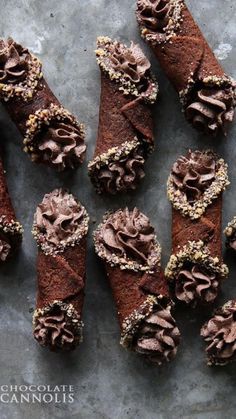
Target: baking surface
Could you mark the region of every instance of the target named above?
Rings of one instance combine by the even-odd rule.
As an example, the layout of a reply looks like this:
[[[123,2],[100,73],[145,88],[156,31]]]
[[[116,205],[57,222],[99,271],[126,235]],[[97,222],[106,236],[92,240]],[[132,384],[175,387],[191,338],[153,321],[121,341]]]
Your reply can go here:
[[[27,155],[21,151],[21,137],[2,108],[0,112],[1,142],[5,144],[5,164],[10,192],[19,218],[25,229],[23,245],[16,259],[0,268],[0,384],[28,384],[75,385],[75,401],[71,404],[0,404],[0,419],[58,419],[104,419],[154,419],[184,418],[205,419],[234,418],[236,405],[235,391],[236,385],[236,365],[220,368],[210,368],[205,365],[204,345],[199,335],[200,326],[208,316],[204,313],[195,313],[189,309],[177,310],[176,317],[182,333],[182,342],[175,361],[158,369],[146,364],[138,357],[122,349],[119,345],[119,330],[111,294],[102,268],[94,253],[92,241],[92,232],[106,210],[135,205],[148,215],[156,228],[163,250],[163,268],[167,262],[171,248],[171,208],[166,197],[166,181],[172,164],[179,154],[186,152],[188,148],[202,148],[213,147],[229,164],[230,186],[224,196],[223,226],[236,214],[236,180],[235,169],[236,149],[235,145],[236,120],[227,138],[215,140],[200,135],[189,126],[184,119],[177,96],[139,35],[134,13],[136,2],[125,0],[0,0],[1,7],[0,22],[1,37],[12,36],[17,41],[30,48],[43,62],[46,79],[63,104],[86,124],[88,149],[85,164],[75,173],[57,174],[52,170],[32,164]],[[126,196],[102,197],[96,195],[87,175],[87,161],[92,158],[95,143],[98,120],[100,85],[100,73],[96,63],[94,52],[97,35],[106,35],[127,42],[132,39],[140,44],[151,58],[154,72],[158,75],[160,94],[155,110],[156,134],[156,149],[146,165],[146,177],[137,191]],[[32,217],[36,207],[45,193],[62,186],[70,188],[86,207],[92,220],[90,228],[86,296],[84,314],[85,329],[84,342],[79,349],[71,354],[54,354],[42,348],[34,341],[31,331],[32,310],[35,302],[36,275],[35,266],[37,250],[31,234]],[[235,58],[236,32],[236,2],[232,0],[188,0],[187,3],[209,42],[220,59],[226,71],[236,78]],[[219,304],[236,295],[236,256],[225,254],[230,270],[229,280],[224,284]]]

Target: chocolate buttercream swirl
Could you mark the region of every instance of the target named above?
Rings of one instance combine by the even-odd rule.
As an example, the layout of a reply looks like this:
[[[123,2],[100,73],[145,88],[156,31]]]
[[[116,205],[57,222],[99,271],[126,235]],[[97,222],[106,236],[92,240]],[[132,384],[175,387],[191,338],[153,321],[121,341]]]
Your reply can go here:
[[[109,75],[110,79],[120,83],[121,89],[125,94],[131,94],[137,97],[141,97],[146,101],[153,104],[156,100],[158,91],[158,85],[151,73],[151,63],[144,54],[140,47],[132,42],[131,43],[130,47],[115,40],[113,42],[110,38],[102,37],[98,37],[97,44],[98,48],[96,52],[98,63],[103,71]]]
[[[42,132],[37,140],[39,143],[38,149],[40,150],[42,159],[51,163],[60,171],[64,170],[66,168],[74,168],[78,166],[83,161],[86,148],[83,137],[79,129],[75,127],[68,123],[57,122],[49,126],[48,130]]]
[[[180,333],[175,321],[171,314],[171,311],[170,307],[164,308],[160,307],[147,317],[141,324],[137,332],[137,336],[134,348],[135,351],[144,356],[148,360],[156,364],[160,365],[165,362],[169,362],[175,357],[180,340]]]
[[[27,49],[24,48],[20,45],[15,42],[10,38],[5,41],[0,39],[0,83],[7,84],[17,84],[26,78],[28,70],[28,62],[30,58],[30,55]]]
[[[218,309],[213,317],[202,327],[201,331],[201,335],[204,339],[207,344],[206,352],[208,358],[209,364],[221,365],[225,365],[234,360],[235,360],[236,350],[236,305],[235,301],[228,301],[222,308]]]
[[[125,192],[136,188],[140,181],[145,175],[144,168],[145,161],[143,149],[139,147],[134,149],[128,156],[122,156],[119,160],[115,161],[111,161],[107,166],[102,166],[99,171],[97,175],[99,180],[100,188],[99,188],[101,192],[107,192],[111,194],[115,194],[118,192]]]
[[[191,264],[188,266],[183,266],[178,275],[176,279],[175,290],[175,294],[178,300],[182,301],[188,304],[193,304],[191,305],[196,306],[198,302],[203,303],[212,303],[218,295],[219,283],[219,279],[217,274],[202,266],[197,264]]]
[[[190,151],[187,157],[181,156],[173,166],[171,175],[175,188],[185,194],[188,202],[193,203],[197,201],[201,197],[204,192],[212,183],[215,180],[217,167],[215,155],[211,151],[202,152],[198,151],[192,152]]]
[[[192,123],[192,125],[200,131],[216,135],[220,131],[226,132],[226,128],[228,123],[232,122],[234,117],[235,99],[234,89],[232,87],[218,88],[206,88],[199,89],[196,96],[187,107],[185,112],[187,120]]]
[[[155,238],[154,229],[150,224],[150,220],[136,208],[130,212],[127,207],[125,210],[119,210],[106,219],[101,227],[100,233],[99,235],[104,247],[105,252],[107,257],[115,255],[126,258],[129,261],[135,261],[142,265],[148,264],[155,246]]]
[[[128,49],[125,45],[115,41],[115,42],[109,44],[108,50],[109,52],[108,58],[111,66],[115,72],[119,72],[130,80],[134,83],[139,83],[146,74],[150,69],[151,65],[149,61],[144,54],[139,46],[131,42],[131,45]]]
[[[47,251],[47,247],[55,249],[63,250],[66,245],[71,245],[81,238],[85,233],[88,221],[87,213],[84,207],[77,201],[73,195],[61,189],[55,189],[52,193],[46,194],[41,204],[38,205],[34,218],[33,234],[35,235],[38,242],[42,249]]]
[[[138,0],[138,10],[137,12],[139,23],[149,31],[155,33],[164,34],[167,26],[169,22],[170,17],[169,13],[171,9],[170,0]]]
[[[0,239],[0,261],[4,262],[7,258],[11,250],[11,245],[3,239]]]
[[[36,323],[34,330],[34,336],[41,346],[48,346],[50,349],[55,351],[60,350],[71,350],[77,345],[79,338],[78,334],[75,329],[71,320],[65,312],[61,311],[59,307],[55,306],[52,312],[38,317]]]

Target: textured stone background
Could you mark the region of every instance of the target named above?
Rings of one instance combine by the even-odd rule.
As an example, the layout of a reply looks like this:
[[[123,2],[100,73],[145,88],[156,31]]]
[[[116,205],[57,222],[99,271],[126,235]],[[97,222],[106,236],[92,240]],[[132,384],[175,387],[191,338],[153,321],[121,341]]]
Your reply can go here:
[[[124,351],[119,345],[119,331],[112,299],[103,271],[94,254],[91,237],[94,224],[91,224],[89,246],[88,277],[84,318],[86,327],[84,343],[79,350],[70,355],[58,355],[39,348],[31,336],[31,311],[35,301],[35,262],[37,251],[31,235],[32,218],[36,206],[46,192],[63,185],[70,188],[86,206],[92,220],[98,222],[105,210],[127,205],[132,206],[136,205],[150,216],[157,230],[163,249],[163,267],[168,260],[171,246],[170,225],[171,209],[166,197],[166,181],[171,166],[177,156],[190,148],[214,147],[228,162],[232,184],[225,194],[223,219],[225,225],[236,212],[235,141],[236,123],[226,139],[210,140],[193,131],[184,120],[176,94],[151,56],[160,85],[160,97],[155,111],[156,129],[156,150],[148,162],[146,178],[137,192],[118,198],[103,198],[96,196],[87,176],[86,164],[74,174],[58,175],[51,170],[33,165],[21,150],[21,137],[3,110],[0,111],[1,140],[5,145],[5,158],[9,187],[19,218],[24,225],[25,231],[23,246],[15,260],[0,269],[0,384],[73,384],[76,389],[75,403],[68,405],[0,405],[0,419],[62,418],[101,419],[145,418],[150,419],[188,418],[205,419],[234,418],[236,405],[235,393],[236,377],[236,366],[211,369],[205,365],[202,341],[199,336],[200,327],[206,317],[204,313],[194,313],[188,310],[176,313],[183,337],[182,344],[175,362],[158,370],[146,365],[137,357]],[[1,0],[0,31],[3,37],[11,36],[31,49],[44,62],[44,71],[49,83],[66,107],[77,115],[86,124],[88,146],[87,161],[92,157],[98,120],[99,93],[100,85],[99,74],[94,55],[96,36],[104,34],[127,42],[131,39],[139,41],[150,57],[150,52],[140,39],[134,14],[135,2],[126,0],[40,0]],[[235,61],[236,27],[235,22],[236,2],[232,0],[188,0],[187,2],[213,48],[227,71],[236,78]],[[230,278],[224,286],[220,303],[236,295],[235,275],[236,271],[236,257],[225,256],[230,268]]]

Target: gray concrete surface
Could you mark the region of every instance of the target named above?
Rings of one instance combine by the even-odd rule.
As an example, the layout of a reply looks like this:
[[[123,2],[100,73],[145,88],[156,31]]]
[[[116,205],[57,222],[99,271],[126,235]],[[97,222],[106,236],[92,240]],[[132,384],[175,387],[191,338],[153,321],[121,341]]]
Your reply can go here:
[[[172,364],[159,369],[146,365],[138,358],[119,347],[119,331],[111,295],[102,269],[94,254],[91,237],[95,224],[91,224],[89,245],[88,276],[84,316],[85,326],[85,340],[79,350],[70,355],[56,355],[40,348],[31,337],[31,311],[35,301],[35,263],[37,251],[31,235],[32,217],[36,206],[46,192],[63,185],[70,188],[86,206],[93,221],[98,222],[106,210],[126,205],[136,205],[148,214],[156,227],[163,249],[163,267],[167,262],[171,247],[170,224],[171,209],[166,197],[166,181],[171,165],[178,155],[190,148],[214,147],[228,162],[232,184],[225,194],[223,218],[225,224],[236,212],[235,140],[236,122],[227,139],[211,140],[195,132],[187,125],[181,112],[177,96],[139,36],[134,15],[135,2],[126,0],[0,0],[0,34],[4,37],[11,36],[28,47],[40,57],[44,64],[44,72],[50,84],[65,106],[86,123],[88,147],[87,161],[91,158],[94,148],[98,118],[100,79],[93,51],[97,35],[108,35],[126,41],[132,39],[141,43],[154,65],[154,71],[158,75],[161,93],[155,110],[156,130],[156,150],[148,162],[146,178],[137,192],[118,198],[104,198],[96,196],[87,176],[86,164],[75,174],[58,175],[51,170],[35,166],[21,150],[21,138],[5,112],[0,108],[1,141],[5,144],[5,159],[9,186],[18,216],[24,225],[25,231],[22,249],[14,261],[0,269],[0,384],[70,384],[75,386],[75,400],[73,404],[62,405],[50,404],[0,404],[0,419],[62,419],[155,419],[189,418],[200,419],[235,418],[236,365],[220,369],[209,369],[204,362],[203,344],[199,336],[200,327],[206,317],[204,313],[197,314],[189,310],[176,312],[183,337],[177,358]],[[227,71],[236,78],[235,60],[236,28],[235,22],[236,2],[232,0],[188,0],[187,2],[213,48],[217,53]],[[220,302],[236,296],[236,258],[225,255],[230,268],[230,278],[224,286]]]

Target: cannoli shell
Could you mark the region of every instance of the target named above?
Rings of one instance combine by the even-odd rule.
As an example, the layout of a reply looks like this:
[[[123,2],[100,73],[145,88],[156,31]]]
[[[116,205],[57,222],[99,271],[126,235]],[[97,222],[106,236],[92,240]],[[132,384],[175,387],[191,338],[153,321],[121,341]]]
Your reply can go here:
[[[36,307],[38,309],[45,307],[57,300],[63,301],[65,303],[71,303],[79,314],[81,315],[84,301],[85,272],[86,254],[86,239],[84,236],[79,243],[73,247],[68,247],[63,253],[59,253],[55,255],[47,255],[41,250],[39,250],[37,262],[38,286],[37,302]]]
[[[174,86],[177,91],[179,92],[187,88],[190,77],[195,81],[202,80],[206,77],[211,76],[222,78],[225,74],[221,66],[217,60],[213,52],[209,46],[200,29],[194,20],[186,5],[184,5],[184,9],[182,11],[182,18],[179,29],[173,37],[168,42],[152,45],[152,47],[163,69]]]
[[[139,98],[135,99],[130,95],[125,95],[120,89],[120,85],[109,78],[109,76],[101,72],[101,91],[100,104],[99,121],[98,134],[95,151],[94,158],[104,153],[107,153],[112,147],[121,147],[124,142],[132,142],[136,137],[140,137],[149,143],[153,144],[153,124],[151,111],[150,107]]]
[[[108,264],[106,264],[106,271],[112,290],[113,295],[117,309],[120,326],[122,328],[123,321],[132,314],[135,310],[139,310],[141,306],[146,300],[148,295],[161,296],[169,298],[169,293],[166,281],[162,272],[158,270],[153,274],[125,270],[121,270],[120,267],[112,267]]]
[[[25,102],[20,98],[13,98],[6,102],[2,101],[7,110],[10,116],[13,121],[17,126],[23,137],[27,131],[26,123],[30,115],[33,114],[40,109],[45,109],[49,108],[51,104],[59,106],[61,105],[47,84],[43,77],[38,84],[38,85],[33,93],[32,99]]]
[[[177,253],[191,240],[196,242],[201,240],[207,244],[212,257],[219,257],[222,253],[221,233],[222,217],[222,193],[206,210],[202,217],[196,220],[192,220],[189,216],[182,216],[181,212],[173,208],[172,211],[172,232],[173,254]]]

